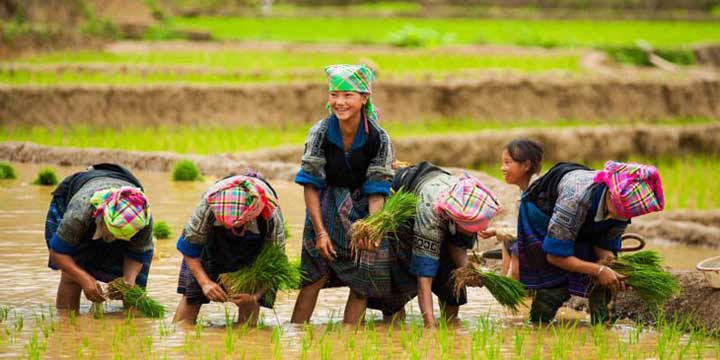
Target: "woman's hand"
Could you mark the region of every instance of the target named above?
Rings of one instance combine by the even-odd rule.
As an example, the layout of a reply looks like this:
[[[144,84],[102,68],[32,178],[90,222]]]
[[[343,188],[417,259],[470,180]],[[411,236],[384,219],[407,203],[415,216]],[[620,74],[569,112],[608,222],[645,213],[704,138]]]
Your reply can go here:
[[[484,239],[488,239],[489,238],[497,235],[497,234],[496,230],[492,228],[488,228],[488,229],[482,231],[478,233],[479,236]]]
[[[100,284],[98,283],[96,279],[89,275],[85,277],[81,283],[82,288],[86,298],[93,302],[103,302],[106,300],[105,295]]]
[[[626,277],[618,273],[606,266],[602,265],[599,269],[597,274],[598,282],[603,286],[609,289],[614,292],[625,289],[624,280]]]
[[[319,251],[321,256],[330,262],[334,261],[337,256],[337,254],[332,245],[331,241],[327,232],[323,231],[316,235],[316,243],[315,248]]]
[[[234,303],[234,304],[238,306],[247,305],[254,305],[258,303],[258,299],[256,295],[248,294],[236,294],[231,297],[230,301]]]
[[[209,300],[219,302],[224,302],[228,300],[228,296],[226,292],[216,283],[212,281],[210,281],[202,285],[202,289],[203,293]]]

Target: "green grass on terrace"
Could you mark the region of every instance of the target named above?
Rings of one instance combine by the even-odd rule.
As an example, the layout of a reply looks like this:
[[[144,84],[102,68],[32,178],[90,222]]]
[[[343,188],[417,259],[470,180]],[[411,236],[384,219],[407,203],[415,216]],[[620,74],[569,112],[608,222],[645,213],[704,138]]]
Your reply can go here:
[[[590,46],[613,45],[635,45],[638,39],[642,39],[657,47],[679,47],[701,42],[720,41],[720,26],[715,22],[673,21],[619,21],[597,20],[505,20],[483,19],[436,19],[376,18],[235,18],[198,17],[194,18],[174,18],[173,23],[179,27],[209,31],[217,39],[265,40],[322,43],[387,43],[390,35],[408,25],[420,28],[432,29],[441,34],[451,35],[452,42],[465,44],[476,43],[509,44],[544,46]]]

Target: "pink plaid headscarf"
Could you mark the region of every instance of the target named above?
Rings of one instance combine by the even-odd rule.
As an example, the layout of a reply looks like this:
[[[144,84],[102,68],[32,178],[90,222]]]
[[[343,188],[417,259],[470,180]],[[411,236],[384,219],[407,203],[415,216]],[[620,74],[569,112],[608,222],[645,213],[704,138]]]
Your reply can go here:
[[[608,193],[615,208],[620,216],[629,218],[646,214],[651,212],[664,210],[664,196],[660,176],[656,166],[608,161],[605,165],[603,170],[598,173],[594,179],[595,183],[605,183],[608,188]]]
[[[101,216],[108,230],[113,236],[116,239],[129,241],[135,234],[148,225],[150,221],[149,206],[146,198],[144,194],[140,189],[128,186],[117,188],[112,188],[95,191],[91,197],[90,202],[95,208],[93,215],[96,218]]]
[[[246,176],[237,176],[212,193],[208,194],[208,204],[216,219],[223,227],[230,229],[237,235],[241,235],[234,230],[240,228],[260,215],[266,220],[271,217],[277,205],[277,200],[273,194],[265,191],[264,187],[258,184],[259,180]]]
[[[446,219],[451,219],[459,226],[467,231],[475,233],[485,230],[488,226],[490,221],[500,211],[501,206],[495,195],[478,179],[466,173],[461,178],[449,191],[440,194],[435,205],[435,209],[439,216]]]

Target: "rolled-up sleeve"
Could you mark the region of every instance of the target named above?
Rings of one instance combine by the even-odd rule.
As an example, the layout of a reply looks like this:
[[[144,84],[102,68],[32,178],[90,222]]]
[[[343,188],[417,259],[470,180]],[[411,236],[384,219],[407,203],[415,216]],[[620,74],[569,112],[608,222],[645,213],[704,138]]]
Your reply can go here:
[[[325,169],[326,159],[323,144],[325,135],[327,131],[327,121],[321,121],[315,125],[310,129],[304,145],[304,152],[301,161],[301,166],[295,178],[296,183],[302,185],[311,185],[320,190],[326,188],[325,176]]]
[[[365,194],[381,194],[387,196],[390,194],[390,189],[394,174],[392,167],[395,157],[392,145],[390,138],[384,130],[378,127],[379,131],[379,147],[376,156],[372,158],[366,173],[366,180],[362,187]]]

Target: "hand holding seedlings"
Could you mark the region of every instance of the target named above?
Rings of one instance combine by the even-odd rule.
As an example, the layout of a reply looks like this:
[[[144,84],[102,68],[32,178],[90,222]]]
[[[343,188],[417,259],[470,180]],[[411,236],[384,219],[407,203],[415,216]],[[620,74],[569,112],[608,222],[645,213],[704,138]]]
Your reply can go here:
[[[87,278],[83,279],[81,285],[86,298],[93,302],[102,302],[106,300],[105,295],[101,286],[92,276],[88,276]]]
[[[257,295],[249,294],[234,294],[230,299],[231,302],[238,306],[244,305],[257,304],[258,300],[258,299]]]
[[[600,265],[599,269],[597,273],[598,282],[603,286],[615,292],[621,290],[625,290],[625,285],[624,281],[627,277],[622,275],[618,273],[606,266]]]
[[[202,285],[202,290],[205,296],[212,301],[220,302],[224,302],[228,300],[228,296],[226,292],[215,282],[210,281]]]

